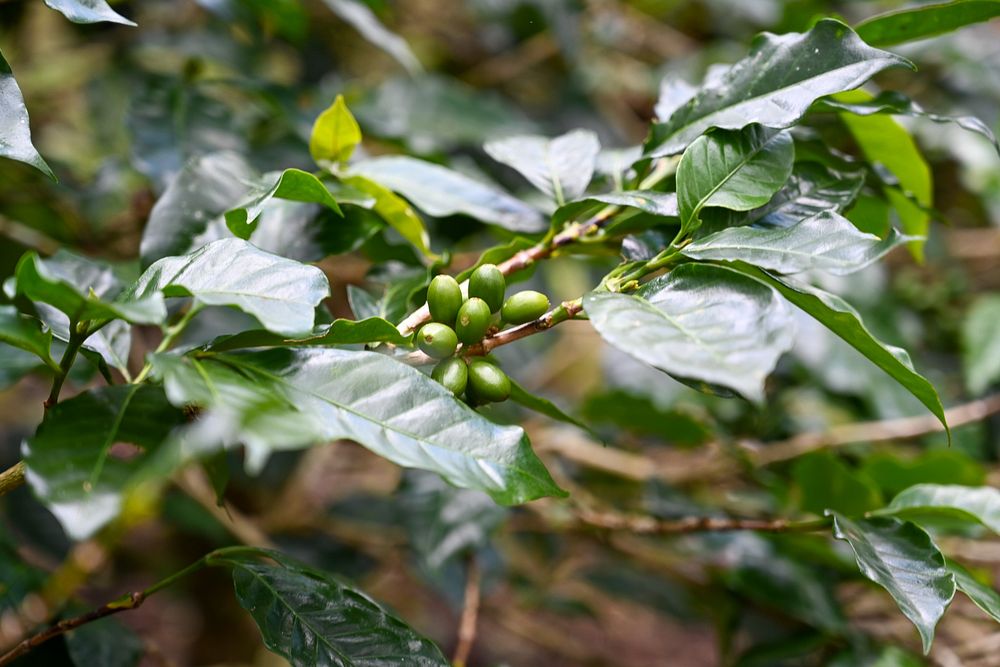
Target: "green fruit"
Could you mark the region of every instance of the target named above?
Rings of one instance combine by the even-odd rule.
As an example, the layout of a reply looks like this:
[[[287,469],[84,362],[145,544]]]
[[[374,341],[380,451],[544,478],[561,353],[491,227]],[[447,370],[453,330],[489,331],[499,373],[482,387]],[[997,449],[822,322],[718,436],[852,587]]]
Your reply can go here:
[[[432,378],[441,384],[447,389],[457,396],[461,394],[466,390],[468,379],[468,367],[465,360],[457,357],[452,357],[443,360],[435,366],[431,374]]]
[[[435,277],[429,285],[427,293],[427,304],[433,321],[453,326],[464,299],[458,282],[451,276],[442,274]]]
[[[475,403],[488,402],[500,402],[506,400],[511,394],[511,384],[509,379],[499,367],[487,361],[477,358],[469,362],[467,396]]]
[[[515,293],[504,302],[501,314],[504,321],[513,324],[521,324],[535,320],[542,316],[549,308],[549,300],[545,295],[535,291],[528,290]]]
[[[499,311],[502,305],[506,288],[505,278],[497,266],[493,264],[484,264],[476,269],[469,278],[468,293],[470,297],[476,297],[482,299],[489,307],[491,313]]]
[[[417,333],[417,343],[419,348],[430,357],[437,359],[444,359],[453,355],[458,345],[458,339],[453,329],[441,323],[427,323]]]
[[[471,297],[461,306],[456,320],[455,329],[459,340],[465,344],[475,344],[482,340],[491,322],[491,314],[489,306],[482,298]]]

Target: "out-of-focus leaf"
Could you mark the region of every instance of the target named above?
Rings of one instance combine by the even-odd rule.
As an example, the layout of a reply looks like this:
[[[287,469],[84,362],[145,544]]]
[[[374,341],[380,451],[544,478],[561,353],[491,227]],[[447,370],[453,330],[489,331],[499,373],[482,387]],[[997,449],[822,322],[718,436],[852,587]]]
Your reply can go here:
[[[800,500],[800,506],[805,511],[821,515],[827,510],[837,511],[846,515],[855,516],[882,506],[883,502],[878,489],[871,480],[844,464],[840,458],[822,450],[797,459],[792,468],[792,474]]]
[[[488,142],[483,148],[492,158],[515,169],[533,185],[561,205],[582,195],[592,178],[600,146],[596,134],[588,130],[576,130],[552,139],[540,136],[520,136]]]
[[[113,618],[104,618],[92,623],[88,623],[66,634],[67,649],[76,667],[84,667],[100,665],[104,667],[136,667],[145,653],[143,642],[134,632]]]
[[[342,95],[338,95],[332,104],[318,116],[313,126],[309,143],[310,153],[317,164],[333,163],[338,164],[346,163],[362,139],[362,133],[356,119],[348,108]]]
[[[867,46],[849,27],[837,20],[825,19],[818,22],[809,32],[778,35],[763,33],[754,40],[749,56],[705,83],[692,98],[675,110],[662,122],[654,124],[645,148],[647,156],[660,156],[680,153],[708,128],[739,129],[754,122],[773,128],[786,128],[796,123],[816,99],[833,93],[856,88],[880,71],[893,66],[913,66],[905,58]]]
[[[858,34],[867,43],[878,46],[887,46],[948,33],[964,26],[988,20],[1000,15],[1000,3],[993,0],[958,0],[958,1],[924,5],[896,10],[874,16],[865,20],[856,26]]]
[[[888,506],[875,513],[898,516],[919,523],[922,517],[944,516],[979,522],[994,532],[1000,534],[1000,490],[988,486],[974,487],[954,485],[919,484],[906,489],[897,495]]]
[[[35,355],[13,347],[2,345],[0,349],[0,390],[5,390],[27,375],[44,367]]]
[[[981,609],[996,621],[1000,623],[1000,592],[976,579],[974,575],[965,568],[953,560],[948,559],[946,564],[949,571],[953,574],[957,588],[964,593]]]
[[[630,191],[588,195],[582,199],[570,202],[558,208],[552,216],[552,224],[558,226],[601,204],[610,205],[636,209],[654,216],[675,217],[679,215],[676,193],[665,193],[653,191],[634,190]]]
[[[217,352],[243,348],[261,347],[322,346],[385,342],[401,345],[408,345],[411,339],[400,334],[395,325],[388,321],[377,316],[359,320],[338,319],[330,324],[318,328],[311,336],[303,338],[290,338],[262,330],[247,331],[217,338],[208,345],[207,349]]]
[[[878,452],[866,457],[861,470],[866,476],[874,480],[888,497],[894,496],[910,486],[921,483],[944,484],[955,484],[969,486],[979,486],[985,482],[986,474],[984,467],[967,454],[955,448],[925,451],[915,458],[901,458],[889,452]]]
[[[530,248],[535,242],[523,237],[516,237],[508,242],[500,245],[489,248],[481,253],[475,264],[456,275],[456,279],[460,282],[467,280],[475,270],[481,265],[490,263],[497,264],[513,256],[518,252]],[[512,281],[511,276],[507,276],[508,286]],[[524,272],[517,272],[511,275],[517,275]]]
[[[429,238],[423,222],[406,201],[399,197],[389,189],[363,176],[352,176],[342,179],[345,184],[369,195],[374,198],[373,211],[425,256],[433,258],[435,254],[431,251]]]
[[[0,156],[26,163],[41,171],[56,181],[56,177],[31,142],[28,112],[22,94],[9,65],[1,52],[0,54]]]
[[[44,571],[28,564],[18,555],[17,548],[6,531],[0,533],[0,570],[4,573],[3,584],[0,588],[0,613],[18,608],[25,595],[39,589],[44,585],[46,578]]]
[[[59,364],[51,357],[52,332],[48,330],[43,330],[42,323],[35,319],[19,313],[14,306],[0,306],[0,342],[33,353],[44,363],[55,371],[59,372]]]
[[[412,75],[420,74],[424,69],[403,38],[387,29],[378,19],[368,6],[357,0],[322,0],[326,5],[338,16],[357,30],[365,39],[391,56],[398,62]]]
[[[902,612],[913,622],[920,634],[925,654],[930,650],[936,624],[953,598],[955,591],[955,579],[945,566],[945,558],[925,532],[914,524],[887,517],[864,519],[850,519],[834,513],[834,537],[848,542],[855,553],[859,569],[865,576],[889,591]]]
[[[265,175],[244,195],[245,199],[225,212],[226,225],[234,235],[245,240],[249,238],[256,227],[255,223],[266,205],[273,198],[277,198],[299,202],[321,204],[343,217],[342,211],[326,186],[315,175],[296,169],[287,169],[282,172],[273,172]]]
[[[45,0],[45,4],[66,16],[72,22],[84,24],[103,22],[116,23],[135,27],[136,23],[122,16],[113,10],[105,0]]]
[[[282,200],[271,200],[263,208],[249,240],[262,250],[301,262],[315,262],[331,255],[336,255],[356,250],[373,236],[385,228],[384,221],[367,209],[356,205],[342,207],[342,217],[330,209],[318,205]]]
[[[542,397],[532,394],[515,381],[511,380],[512,391],[509,399],[524,407],[544,415],[554,420],[570,424],[586,431],[591,432],[590,428],[564,411],[551,401]]]
[[[966,385],[970,393],[974,395],[982,394],[993,384],[1000,380],[1000,337],[997,332],[1000,321],[1000,294],[991,294],[977,298],[967,314],[962,324],[962,341],[963,363],[965,371]]]
[[[678,409],[665,410],[656,404],[648,397],[619,390],[615,390],[590,396],[582,407],[582,414],[589,422],[598,424],[605,423],[612,424],[628,432],[655,437],[668,443],[684,446],[691,446],[707,442],[713,435],[707,419],[700,419],[697,415]]]

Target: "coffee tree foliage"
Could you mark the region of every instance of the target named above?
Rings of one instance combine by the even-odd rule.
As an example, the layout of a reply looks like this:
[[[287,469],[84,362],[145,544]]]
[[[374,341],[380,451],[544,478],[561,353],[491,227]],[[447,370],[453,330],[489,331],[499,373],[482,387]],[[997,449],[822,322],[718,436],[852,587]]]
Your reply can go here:
[[[0,330],[6,437],[0,594],[4,664],[134,665],[157,651],[183,651],[131,615],[74,625],[95,603],[100,617],[166,597],[202,619],[202,660],[249,660],[260,644],[295,665],[446,665],[461,611],[483,598],[474,664],[677,664],[701,642],[719,664],[920,665],[941,619],[1000,621],[1000,599],[978,550],[1000,532],[1000,493],[986,481],[997,454],[995,398],[958,413],[965,427],[950,431],[944,404],[980,398],[1000,379],[1000,297],[963,276],[936,221],[974,228],[999,210],[994,112],[1000,89],[979,51],[997,31],[988,23],[939,39],[930,51],[909,44],[1000,15],[1000,2],[958,2],[882,11],[878,3],[563,3],[174,2],[26,1],[3,4],[0,219],[4,277]],[[611,643],[585,621],[617,608],[652,616],[675,637],[638,626]],[[236,620],[237,603],[259,628],[259,641]],[[955,114],[963,100],[994,118]],[[229,598],[212,567],[232,575]]]

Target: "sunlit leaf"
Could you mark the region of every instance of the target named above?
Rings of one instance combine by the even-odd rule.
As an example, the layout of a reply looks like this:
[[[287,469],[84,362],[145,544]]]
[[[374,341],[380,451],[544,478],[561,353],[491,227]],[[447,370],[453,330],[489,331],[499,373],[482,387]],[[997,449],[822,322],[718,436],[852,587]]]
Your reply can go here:
[[[520,136],[488,142],[483,148],[492,158],[515,169],[533,185],[561,205],[582,195],[593,175],[600,146],[596,134],[588,130],[576,130],[552,139],[540,136]]]
[[[876,513],[895,515],[919,523],[921,518],[941,516],[978,522],[1000,535],[1000,490],[989,486],[973,487],[954,485],[919,484],[901,491],[887,507]]]
[[[101,22],[108,22],[121,24],[135,27],[135,23],[114,11],[105,0],[45,0],[46,5],[62,13],[72,22],[85,24]]]
[[[310,152],[314,160],[319,164],[332,163],[337,164],[346,163],[362,139],[361,131],[356,119],[347,107],[342,95],[338,95],[332,104],[318,116],[313,126],[309,142]]]
[[[0,156],[26,163],[38,169],[54,180],[56,177],[31,142],[28,113],[23,97],[10,66],[4,56],[0,52]]]

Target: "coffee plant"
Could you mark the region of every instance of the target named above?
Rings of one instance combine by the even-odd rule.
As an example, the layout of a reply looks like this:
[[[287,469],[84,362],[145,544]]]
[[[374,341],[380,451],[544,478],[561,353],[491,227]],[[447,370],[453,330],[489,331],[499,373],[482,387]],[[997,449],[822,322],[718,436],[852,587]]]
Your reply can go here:
[[[977,557],[1000,531],[1000,491],[986,483],[986,464],[996,458],[996,431],[954,430],[1000,412],[997,397],[981,397],[1000,377],[998,296],[977,299],[961,327],[943,297],[913,279],[901,297],[964,345],[969,402],[947,412],[939,396],[963,391],[894,344],[909,315],[872,305],[886,254],[900,275],[940,257],[930,168],[910,134],[911,119],[1000,150],[987,122],[926,109],[895,88],[934,87],[929,74],[889,48],[952,31],[1000,15],[1000,2],[956,2],[899,9],[856,22],[823,17],[754,37],[743,57],[723,57],[691,84],[669,58],[643,142],[629,145],[615,128],[537,123],[505,103],[423,70],[435,50],[416,51],[357,0],[175,3],[134,6],[139,28],[102,0],[44,0],[48,6],[81,26],[123,56],[70,105],[44,110],[50,124],[64,112],[95,133],[60,148],[69,124],[36,149],[21,84],[38,95],[48,71],[37,65],[25,76],[1,57],[0,151],[5,177],[0,202],[6,277],[0,309],[0,374],[21,432],[0,480],[4,506],[0,550],[0,664],[137,665],[158,652],[129,618],[196,585],[211,588],[201,605],[228,608],[213,570],[228,571],[235,600],[256,624],[263,646],[294,665],[667,664],[678,648],[662,644],[657,662],[608,657],[571,634],[551,636],[547,615],[594,615],[608,598],[715,625],[718,664],[911,665],[933,649],[936,625],[960,597],[961,614],[1000,622],[1000,598]],[[365,90],[341,75],[313,81],[308,91],[268,79],[332,17],[344,38],[369,40],[394,66],[352,41],[378,68],[403,67],[409,75]],[[498,608],[526,604],[540,616],[497,616],[477,632],[484,653],[472,653],[479,606],[500,589]],[[5,9],[18,29],[54,25],[50,10],[33,0]],[[598,391],[580,373],[584,351],[605,350],[610,388]],[[567,652],[559,659],[492,645],[494,631]],[[406,561],[436,594],[394,594]],[[397,574],[367,595],[358,580],[388,558]],[[217,635],[240,634],[238,615],[199,612]],[[83,215],[108,223],[92,235],[70,233]],[[897,457],[891,445],[922,439],[936,444]],[[884,401],[925,411],[901,418]],[[571,48],[544,31],[543,49]],[[865,624],[890,599],[899,609]],[[354,442],[393,465],[386,466],[342,441]],[[137,238],[113,220],[141,223]],[[585,588],[554,586],[577,575]],[[873,421],[843,423],[868,409]],[[554,28],[560,21],[528,2]]]

